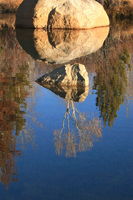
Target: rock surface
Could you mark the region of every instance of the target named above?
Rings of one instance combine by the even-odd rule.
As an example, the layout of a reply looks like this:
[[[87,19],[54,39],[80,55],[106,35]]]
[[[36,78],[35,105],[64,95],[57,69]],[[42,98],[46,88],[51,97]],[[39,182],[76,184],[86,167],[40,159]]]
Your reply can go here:
[[[76,64],[72,65],[68,64],[69,65],[66,65],[54,70],[51,72],[43,76],[36,81],[38,83],[44,87],[49,89],[56,94],[66,99],[67,100],[79,101],[83,101],[86,97],[88,93],[89,87],[89,80],[88,73],[86,70],[85,66],[80,64]]]
[[[24,0],[18,9],[17,14],[16,25],[17,27],[36,28],[46,28],[51,29],[55,28],[80,29],[85,29],[104,26],[108,26],[109,24],[109,19],[102,5],[94,0],[40,0]]]
[[[54,63],[59,64],[66,63],[76,58],[88,55],[96,51],[100,48],[102,47],[104,41],[108,35],[109,31],[109,27],[101,27],[103,28],[98,28],[87,30],[52,30],[51,32],[47,32],[43,30],[38,29],[32,30],[17,30],[17,38],[20,44],[26,52],[30,54],[33,58],[37,59],[44,60],[49,63]]]
[[[72,65],[68,64],[66,65],[61,67],[54,70],[50,73],[46,74],[36,81],[42,84],[46,84],[54,86],[52,85],[56,84],[54,85],[65,86],[88,86],[89,84],[88,72],[86,70],[85,66],[81,64],[76,64]]]

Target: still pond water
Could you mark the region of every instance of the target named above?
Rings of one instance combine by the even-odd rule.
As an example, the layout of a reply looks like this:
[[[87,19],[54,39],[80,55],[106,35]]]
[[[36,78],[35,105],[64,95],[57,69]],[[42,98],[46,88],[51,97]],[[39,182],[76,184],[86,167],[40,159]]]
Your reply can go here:
[[[76,33],[71,32],[51,33],[48,38],[46,33],[34,31],[14,30],[6,28],[1,28],[0,33],[0,200],[7,200],[69,200],[101,200],[105,199],[110,200],[133,200],[133,30],[132,25],[126,26],[116,24],[116,26],[110,29],[94,30],[92,32]],[[82,94],[78,93],[78,89],[69,88],[68,90],[55,93],[43,87],[36,83],[36,79],[62,65],[63,61],[70,64],[81,63],[85,65],[89,78],[89,87],[84,88]],[[64,99],[59,96],[70,97]],[[74,94],[77,98],[75,103]],[[55,51],[59,49],[59,54]]]

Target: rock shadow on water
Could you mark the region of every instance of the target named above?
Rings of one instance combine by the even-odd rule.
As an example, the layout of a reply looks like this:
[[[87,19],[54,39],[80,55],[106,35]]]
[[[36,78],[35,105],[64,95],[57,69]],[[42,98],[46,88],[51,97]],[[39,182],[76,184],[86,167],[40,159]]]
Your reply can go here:
[[[103,44],[108,35],[109,31],[109,27],[104,27],[100,28],[96,28],[87,30],[54,30],[46,31],[43,29],[37,29],[33,30],[29,29],[16,29],[17,37],[18,40],[23,49],[35,59],[41,60],[46,62],[49,63],[61,64],[70,62],[70,61],[80,57],[88,55],[95,52],[102,47]]]

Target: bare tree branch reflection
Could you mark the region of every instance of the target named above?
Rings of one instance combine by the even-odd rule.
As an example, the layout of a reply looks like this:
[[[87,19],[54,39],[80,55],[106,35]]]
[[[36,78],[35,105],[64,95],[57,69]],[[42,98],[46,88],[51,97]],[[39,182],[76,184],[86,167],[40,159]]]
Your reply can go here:
[[[60,130],[56,130],[54,131],[55,141],[54,139],[55,143],[56,154],[58,155],[65,154],[66,157],[72,157],[76,156],[77,152],[81,152],[89,150],[93,145],[93,143],[94,139],[102,136],[102,129],[101,122],[98,117],[93,117],[93,118],[89,120],[85,114],[78,111],[75,104],[72,100],[66,100],[66,111],[64,115],[64,118],[62,122],[62,127]]]

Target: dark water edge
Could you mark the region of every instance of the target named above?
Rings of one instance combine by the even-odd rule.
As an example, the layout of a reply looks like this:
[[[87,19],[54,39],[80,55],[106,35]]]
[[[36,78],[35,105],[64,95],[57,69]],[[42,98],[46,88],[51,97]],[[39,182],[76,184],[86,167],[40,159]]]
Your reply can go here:
[[[45,61],[41,59],[43,50],[37,46],[42,38],[42,32],[25,33],[7,26],[1,26],[0,33],[0,192],[2,200],[26,199],[27,200],[42,199],[53,200],[67,199],[86,200],[99,200],[103,199],[114,200],[133,200],[133,190],[132,186],[133,178],[133,174],[132,170],[133,166],[132,152],[133,108],[133,29],[132,22],[123,21],[122,23],[115,23],[110,29],[108,35],[105,39],[101,48],[91,54],[68,61],[69,64],[79,63],[84,64],[89,75],[90,84],[84,94],[84,101],[75,103],[71,100],[64,99],[37,84],[35,80],[44,74],[50,72],[63,64],[49,63],[49,56]],[[63,36],[65,32],[55,33],[51,34],[57,48],[66,43]],[[71,42],[75,42],[73,35],[77,38],[79,33],[71,32],[65,34],[71,36],[68,41],[69,47],[67,50],[72,50]],[[92,48],[97,45],[91,36],[91,40]],[[34,59],[36,54],[35,49],[41,58]],[[26,39],[28,35],[32,36],[31,41]],[[73,91],[70,88],[67,92],[71,95]],[[102,40],[105,32],[100,32]],[[48,50],[49,43],[43,48]],[[91,35],[96,31],[88,33]]]

